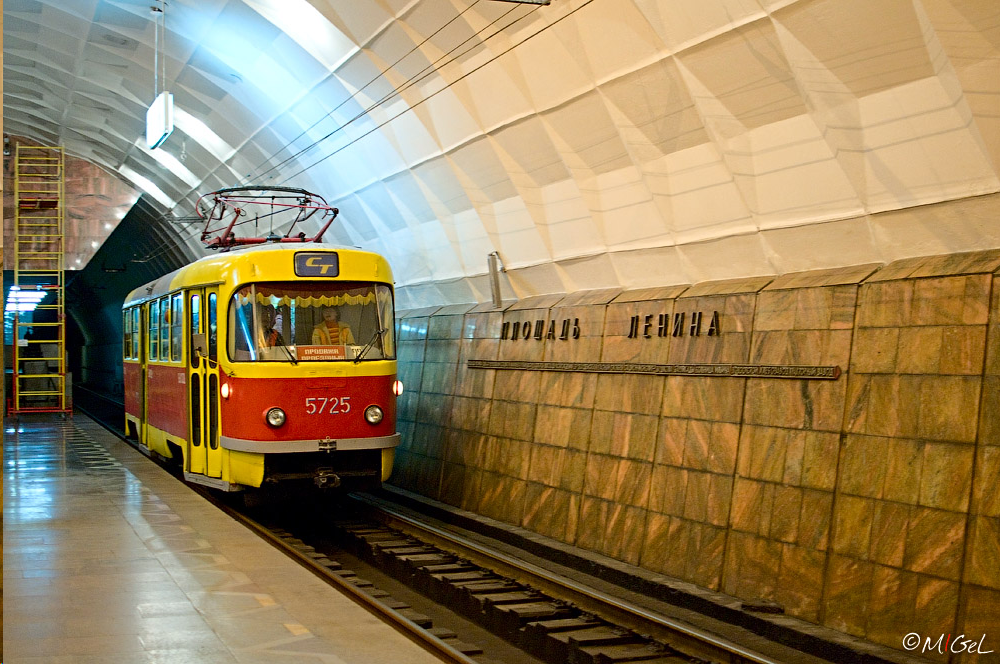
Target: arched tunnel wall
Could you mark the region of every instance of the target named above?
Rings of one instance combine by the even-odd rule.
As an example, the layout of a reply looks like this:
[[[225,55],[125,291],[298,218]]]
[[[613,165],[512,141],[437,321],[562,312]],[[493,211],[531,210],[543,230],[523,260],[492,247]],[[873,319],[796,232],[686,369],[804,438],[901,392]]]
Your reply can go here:
[[[777,601],[788,614],[898,648],[902,634],[1000,634],[1000,499],[995,486],[1000,460],[1000,251],[901,260],[885,266],[867,266],[631,292],[612,291],[525,299],[499,312],[483,304],[404,312],[399,315],[402,443],[392,484],[657,572],[744,599]],[[670,365],[662,375],[627,372],[639,363]]]
[[[75,383],[109,396],[121,397],[123,388],[121,353],[122,333],[122,303],[132,290],[188,263],[197,257],[185,246],[184,235],[173,227],[154,201],[144,194],[136,202],[103,243],[84,269],[67,273],[67,361]]]

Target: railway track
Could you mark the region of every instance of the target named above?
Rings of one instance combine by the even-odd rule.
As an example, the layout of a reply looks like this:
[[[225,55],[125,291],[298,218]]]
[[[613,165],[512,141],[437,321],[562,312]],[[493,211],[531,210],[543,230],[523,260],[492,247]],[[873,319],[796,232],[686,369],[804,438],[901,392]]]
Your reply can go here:
[[[425,629],[425,634],[433,635],[435,620],[399,598],[401,584],[446,611],[464,617],[523,652],[512,657],[508,648],[501,662],[531,661],[552,664],[596,664],[610,662],[643,661],[649,664],[756,663],[795,661],[768,657],[660,615],[656,615],[596,589],[414,515],[377,497],[364,494],[346,498],[330,508],[314,510],[303,519],[281,518],[280,525],[269,523],[275,511],[265,508],[239,517],[321,576],[327,577],[380,612],[387,606],[403,620]],[[452,648],[482,663],[492,649],[470,645],[465,634]],[[482,638],[480,630],[473,630],[472,644]],[[381,580],[373,584],[369,578],[374,569]],[[427,612],[435,616],[442,610],[436,607]],[[451,627],[444,631],[454,639]],[[346,555],[353,563],[342,563]],[[357,570],[360,561],[366,571]]]

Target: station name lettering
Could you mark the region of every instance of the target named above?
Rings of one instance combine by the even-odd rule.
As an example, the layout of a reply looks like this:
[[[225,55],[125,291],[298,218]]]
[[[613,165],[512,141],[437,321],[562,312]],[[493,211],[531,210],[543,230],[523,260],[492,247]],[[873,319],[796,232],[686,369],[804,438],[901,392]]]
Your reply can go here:
[[[561,340],[578,339],[581,333],[579,318],[560,320],[557,328],[557,320],[538,319],[534,321],[505,321],[502,323],[500,340],[557,339]]]
[[[632,339],[641,338],[652,338],[654,334],[658,337],[666,337],[701,336],[704,332],[705,336],[720,336],[720,323],[718,311],[713,311],[707,318],[702,311],[691,312],[689,319],[686,312],[675,313],[672,318],[667,314],[651,315],[633,315],[630,320],[628,338]]]

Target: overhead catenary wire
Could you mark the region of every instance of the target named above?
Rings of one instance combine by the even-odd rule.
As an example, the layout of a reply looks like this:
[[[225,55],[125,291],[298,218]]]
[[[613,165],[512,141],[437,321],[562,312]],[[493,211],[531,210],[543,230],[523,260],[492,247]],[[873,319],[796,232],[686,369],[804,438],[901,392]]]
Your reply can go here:
[[[453,47],[436,60],[428,64],[398,87],[356,114],[330,132],[257,175],[256,177],[262,177],[276,170],[293,159],[303,155],[340,132],[356,121],[370,114],[370,112],[401,95],[405,91],[439,70],[441,63],[472,40],[479,36],[515,10],[519,6],[515,5],[472,35]],[[532,13],[538,6],[534,5],[525,14],[479,41],[476,45],[443,63],[447,65],[456,62],[458,58],[494,37]],[[346,103],[356,98],[363,88],[361,88],[319,121],[325,120]],[[459,14],[447,24],[434,33],[435,35],[463,14]],[[411,53],[430,39],[431,35],[407,54]],[[374,78],[365,87],[380,78],[385,78],[383,74]],[[395,61],[392,67],[402,61],[405,57]],[[301,135],[287,145],[292,145]],[[450,88],[450,82],[444,89]],[[317,122],[310,129],[316,127]]]
[[[324,115],[290,141],[285,145],[292,145],[331,116],[346,104],[357,98],[359,94],[380,79],[384,78],[384,74],[377,74]],[[387,71],[395,67],[460,18],[467,12],[474,8],[482,0],[476,0],[474,2],[418,43],[388,66]],[[245,185],[264,166],[277,155],[277,150],[255,167],[242,181]],[[287,160],[295,157],[299,153],[280,162],[277,166],[284,164]],[[305,149],[311,149],[315,143]]]
[[[447,84],[441,89],[430,94],[365,132],[316,161],[282,180],[285,183],[302,174],[357,142],[385,126],[401,116],[428,101],[437,95],[447,90],[456,83],[468,77],[502,57],[517,47],[535,37],[593,2],[595,0],[587,0],[579,6],[528,36]],[[528,16],[542,5],[531,5],[532,9],[527,13],[491,35],[487,39],[496,35]],[[342,127],[320,139],[317,143],[330,137],[342,128]],[[367,113],[367,111],[351,119],[345,126]]]

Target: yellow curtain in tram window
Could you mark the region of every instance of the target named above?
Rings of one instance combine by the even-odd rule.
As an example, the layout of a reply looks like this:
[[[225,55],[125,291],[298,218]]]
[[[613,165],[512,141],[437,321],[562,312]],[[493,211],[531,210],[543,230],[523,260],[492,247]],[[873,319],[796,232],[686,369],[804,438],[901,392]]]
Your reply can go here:
[[[369,304],[375,302],[375,292],[370,292],[363,295],[356,295],[348,293],[335,296],[303,296],[299,294],[286,294],[279,298],[273,295],[257,292],[255,301],[259,304],[271,304],[277,306],[288,306],[294,297],[297,307],[315,307]],[[250,299],[248,294],[240,294],[239,299],[240,306],[246,305]]]

